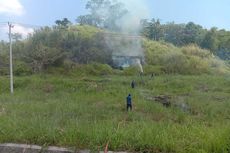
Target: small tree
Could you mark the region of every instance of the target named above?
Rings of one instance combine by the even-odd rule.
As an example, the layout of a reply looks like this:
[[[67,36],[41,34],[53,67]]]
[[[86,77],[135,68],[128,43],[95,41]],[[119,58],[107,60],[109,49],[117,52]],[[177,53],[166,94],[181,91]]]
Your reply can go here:
[[[69,25],[73,24],[66,18],[63,18],[63,20],[56,20],[55,23],[56,23],[58,28],[62,28],[65,29],[69,27]]]

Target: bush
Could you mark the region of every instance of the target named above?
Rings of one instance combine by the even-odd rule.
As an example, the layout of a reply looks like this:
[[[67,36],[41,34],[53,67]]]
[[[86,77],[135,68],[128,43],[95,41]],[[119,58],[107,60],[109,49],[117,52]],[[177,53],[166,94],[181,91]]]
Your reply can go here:
[[[9,73],[9,69],[10,68],[1,66],[0,69],[0,75],[8,75]]]
[[[163,65],[166,73],[173,73],[173,74],[177,73],[182,74],[186,73],[187,66],[187,62],[186,57],[182,54],[178,52],[171,52],[169,53],[164,55],[162,58],[161,64]]]
[[[209,58],[213,56],[211,52],[207,50],[203,49],[202,49],[196,45],[195,44],[191,44],[187,46],[181,48],[182,53],[189,56],[196,56],[202,58]]]
[[[230,68],[229,64],[224,61],[221,60],[217,58],[214,58],[208,61],[211,68],[211,73],[216,74],[225,74],[230,73]]]
[[[200,58],[196,56],[192,56],[188,57],[188,64],[187,68],[188,67],[186,75],[187,74],[197,74],[208,73],[210,71],[210,67],[207,61],[208,60],[203,60]]]
[[[143,45],[145,49],[145,55],[147,64],[153,66],[158,66],[162,67],[157,71],[160,72],[162,71],[169,74],[192,74],[213,73],[217,73],[221,74],[230,72],[229,67],[227,64],[216,57],[209,51],[204,49],[199,48],[197,45],[190,45],[179,48],[167,43],[163,42],[157,42],[146,40],[144,40]],[[151,69],[153,68],[147,68],[147,73],[151,73]]]
[[[8,56],[0,55],[0,75],[5,75],[9,74],[9,67],[8,64],[9,66],[9,61],[7,57]]]
[[[32,70],[31,67],[30,67],[25,63],[21,61],[16,61],[14,65],[13,64],[14,68],[13,66],[14,75],[21,76],[31,75],[32,74]]]
[[[166,73],[164,71],[164,67],[159,65],[145,65],[144,68],[144,74],[147,75],[153,75],[151,74],[158,75]]]
[[[135,75],[140,74],[140,68],[136,66],[130,66],[132,67],[124,68],[123,73],[123,74],[127,76],[131,75]]]
[[[163,57],[169,53],[171,53],[174,52],[172,53],[178,52],[178,48],[177,48],[174,46],[170,44],[162,42],[158,42],[154,41],[144,40],[143,43],[143,47],[145,51],[146,63],[150,65],[162,65],[161,63],[163,58],[165,58]]]
[[[85,72],[86,74],[97,75],[109,75],[113,73],[113,69],[108,65],[106,64],[92,63],[94,64],[89,64],[85,66]]]

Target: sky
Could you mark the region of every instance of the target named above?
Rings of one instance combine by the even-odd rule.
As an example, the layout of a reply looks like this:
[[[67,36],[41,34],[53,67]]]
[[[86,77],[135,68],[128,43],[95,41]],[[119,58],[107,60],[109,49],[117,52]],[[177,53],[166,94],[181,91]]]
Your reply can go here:
[[[216,28],[230,30],[230,0],[119,0],[124,2],[129,10],[131,9],[140,15],[143,15],[143,18],[159,18],[162,23],[172,22],[173,21],[176,23],[187,23],[190,21],[201,25],[205,28],[218,27]],[[87,14],[87,9],[86,11],[85,6],[88,0],[0,0],[0,39],[4,39],[7,37],[7,33],[8,29],[6,23],[9,21],[14,23],[14,27],[11,31],[22,33],[24,37],[28,33],[32,33],[34,28],[38,28],[42,26],[50,26],[54,25],[55,20],[60,19],[67,17],[71,22],[75,23],[75,19],[80,15]]]

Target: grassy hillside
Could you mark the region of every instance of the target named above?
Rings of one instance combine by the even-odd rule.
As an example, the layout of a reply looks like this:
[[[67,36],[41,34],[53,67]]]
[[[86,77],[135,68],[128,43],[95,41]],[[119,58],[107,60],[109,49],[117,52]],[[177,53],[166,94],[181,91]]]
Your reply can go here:
[[[75,147],[81,149],[103,150],[106,144],[109,143],[109,150],[125,150],[134,152],[193,153],[226,153],[230,151],[230,92],[229,65],[215,57],[208,51],[193,45],[182,47],[177,47],[165,42],[159,42],[143,39],[142,44],[145,54],[144,75],[140,77],[138,67],[131,67],[122,71],[113,69],[108,65],[111,61],[110,56],[103,40],[104,33],[97,29],[87,26],[74,26],[64,30],[47,28],[36,32],[36,37],[32,37],[23,42],[30,58],[34,58],[31,66],[31,61],[23,60],[20,56],[24,56],[23,52],[18,52],[14,62],[15,86],[15,95],[9,95],[9,83],[7,61],[7,57],[2,55],[0,63],[0,74],[5,75],[0,77],[0,143],[12,142],[45,145],[51,145]],[[130,92],[133,96],[134,108],[133,112],[126,112],[125,107],[126,97]],[[131,89],[130,84],[133,79],[137,84],[136,89]],[[52,59],[55,54],[60,54],[57,59]],[[39,71],[32,71],[35,67],[40,67]],[[166,102],[170,107],[162,106]]]
[[[146,39],[142,39],[142,41],[135,37],[133,38],[128,35],[117,33],[113,33],[90,26],[81,26],[73,25],[68,28],[63,29],[61,28],[52,28],[46,27],[38,30],[31,36],[27,39],[22,41],[17,41],[13,43],[14,67],[15,75],[27,75],[33,73],[38,73],[43,72],[50,68],[57,67],[66,69],[71,67],[76,64],[85,64],[94,63],[107,64],[114,67],[112,60],[112,54],[120,53],[129,54],[131,55],[142,54],[141,50],[144,51],[146,65],[146,73],[173,74],[224,74],[229,72],[229,65],[215,57],[209,50],[202,49],[195,45],[190,45],[182,47],[177,47],[169,43],[158,41],[154,41]],[[8,68],[8,47],[7,43],[0,43],[1,52],[0,53],[0,74],[5,75],[9,73]]]
[[[230,71],[229,66],[226,61],[221,60],[217,57],[212,54],[209,50],[202,49],[197,46],[192,44],[187,46],[181,47],[175,47],[174,45],[164,42],[159,42],[147,40],[143,40],[143,47],[145,51],[146,63],[151,66],[160,67],[163,72],[170,74],[222,74],[229,73]]]
[[[76,74],[68,76],[62,75],[46,75],[44,74],[15,78],[15,92],[13,96],[9,94],[8,83],[8,78],[0,76],[0,143],[10,142],[47,145],[67,146],[79,148],[89,148],[95,150],[102,150],[107,142],[109,142],[109,150],[124,150],[140,152],[171,152],[184,153],[213,152],[218,153],[229,152],[230,146],[230,94],[230,81],[229,76],[201,75],[197,76],[167,75],[162,75],[152,78],[148,75],[141,78],[137,76],[108,75],[102,76],[93,76]],[[129,92],[133,95],[134,108],[133,112],[125,112],[125,98]],[[165,107],[160,103],[154,100],[155,96],[164,95],[168,97],[172,107]],[[129,88],[131,80],[136,80],[138,86],[134,89]]]

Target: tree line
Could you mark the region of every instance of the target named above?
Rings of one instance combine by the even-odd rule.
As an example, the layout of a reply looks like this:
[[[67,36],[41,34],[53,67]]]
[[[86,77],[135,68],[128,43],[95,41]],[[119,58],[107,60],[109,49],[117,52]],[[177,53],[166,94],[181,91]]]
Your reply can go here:
[[[73,25],[69,26],[58,25],[58,24],[52,27],[44,27],[37,30],[25,40],[13,40],[13,51],[14,63],[15,67],[20,66],[24,67],[22,71],[25,71],[25,67],[28,67],[33,72],[40,72],[46,69],[51,66],[56,66],[54,67],[62,66],[64,62],[68,62],[70,65],[75,63],[82,64],[88,64],[93,62],[111,65],[112,61],[110,49],[106,46],[103,34],[100,30],[94,27],[90,26],[81,26]],[[2,71],[3,68],[8,66],[9,53],[9,44],[4,41],[0,41],[0,66]]]
[[[51,27],[44,27],[37,30],[22,41],[20,34],[13,34],[13,46],[14,62],[18,68],[17,71],[29,72],[29,68],[33,72],[40,72],[46,69],[50,66],[59,66],[66,62],[71,65],[71,63],[86,64],[94,62],[112,65],[112,54],[113,50],[106,45],[106,41],[104,36],[105,32],[112,32],[119,33],[122,29],[116,24],[116,20],[128,13],[128,11],[125,7],[124,4],[108,0],[89,0],[86,6],[90,13],[86,15],[79,16],[76,20],[78,24],[73,24],[66,18],[55,21],[55,25]],[[222,30],[218,30],[217,28],[205,29],[203,27],[192,22],[185,24],[180,24],[170,23],[162,24],[159,19],[153,19],[151,20],[143,19],[139,22],[142,26],[142,30],[140,31],[140,35],[154,41],[165,42],[169,42],[177,46],[185,46],[191,44],[199,45],[202,48],[211,50],[213,54],[217,55],[224,59],[230,59],[230,31]],[[5,72],[5,67],[8,67],[8,52],[9,44],[4,41],[0,41],[0,74]]]
[[[218,28],[214,27],[209,30],[205,29],[201,26],[192,22],[190,22],[186,24],[175,24],[174,22],[163,24],[161,24],[159,19],[155,20],[155,19],[150,20],[144,19],[140,22],[143,26],[142,35],[152,40],[159,41],[164,41],[169,42],[177,46],[185,46],[191,44],[195,44],[201,47],[202,48],[210,50],[213,54],[220,56],[223,59],[230,59],[230,31],[224,30],[225,29],[218,30]]]
[[[159,41],[165,41],[173,44],[177,46],[183,46],[191,44],[196,44],[202,48],[207,49],[213,52],[213,54],[220,56],[223,59],[230,59],[230,31],[223,29],[219,29],[215,27],[210,29],[206,29],[199,25],[192,22],[185,24],[177,24],[173,22],[165,23],[167,24],[162,24],[159,19],[153,19],[143,19],[139,21],[142,26],[141,35],[152,40]],[[90,13],[86,15],[79,16],[76,21],[81,25],[89,25],[94,26],[112,31],[118,32],[122,29],[116,23],[116,21],[128,13],[128,11],[122,3],[110,0],[89,0],[86,5],[86,9],[88,9]]]

